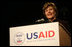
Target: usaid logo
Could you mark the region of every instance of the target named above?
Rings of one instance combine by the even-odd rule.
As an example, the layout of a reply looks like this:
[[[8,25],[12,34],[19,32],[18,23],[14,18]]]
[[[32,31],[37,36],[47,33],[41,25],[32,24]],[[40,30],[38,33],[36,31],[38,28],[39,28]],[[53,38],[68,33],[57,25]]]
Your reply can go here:
[[[14,41],[17,45],[19,45],[23,44],[24,40],[24,34],[21,32],[19,32],[15,34]]]
[[[28,40],[31,40],[32,38],[36,39],[41,38],[50,38],[55,36],[55,32],[52,30],[47,31],[43,32],[44,31],[40,32],[28,33],[26,35]],[[32,35],[29,35],[30,34]],[[29,36],[30,36],[30,37],[29,38]]]

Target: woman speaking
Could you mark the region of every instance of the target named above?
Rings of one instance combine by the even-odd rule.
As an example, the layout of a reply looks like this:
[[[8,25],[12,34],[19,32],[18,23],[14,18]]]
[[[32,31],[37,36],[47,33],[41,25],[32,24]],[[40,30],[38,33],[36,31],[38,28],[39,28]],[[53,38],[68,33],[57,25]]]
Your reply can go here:
[[[43,9],[44,18],[40,19],[41,20],[36,20],[36,23],[44,23],[55,22],[59,22],[59,32],[60,42],[60,46],[71,46],[71,35],[69,29],[68,31],[68,26],[66,22],[61,20],[57,18],[58,14],[58,11],[56,5],[52,2],[48,2],[46,3],[45,3],[42,9]]]

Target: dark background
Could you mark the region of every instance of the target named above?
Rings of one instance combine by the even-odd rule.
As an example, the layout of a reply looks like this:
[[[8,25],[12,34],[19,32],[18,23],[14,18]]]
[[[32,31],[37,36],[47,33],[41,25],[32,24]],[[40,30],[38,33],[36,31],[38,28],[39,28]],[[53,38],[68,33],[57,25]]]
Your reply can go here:
[[[9,27],[21,26],[26,25],[30,25],[34,23],[32,22],[34,22],[38,19],[42,18],[43,17],[42,8],[45,2],[54,2],[56,5],[58,9],[59,15],[58,13],[58,18],[62,20],[64,20],[70,22],[71,21],[71,17],[70,12],[69,10],[71,6],[70,5],[70,1],[62,0],[57,1],[59,0],[27,0],[25,1],[8,1],[8,23]]]

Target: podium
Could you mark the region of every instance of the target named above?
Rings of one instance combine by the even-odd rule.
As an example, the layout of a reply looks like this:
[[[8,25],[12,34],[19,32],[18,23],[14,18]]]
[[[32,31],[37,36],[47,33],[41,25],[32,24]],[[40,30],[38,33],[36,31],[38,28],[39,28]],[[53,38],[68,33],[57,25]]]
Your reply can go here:
[[[24,26],[14,27],[9,28],[10,36],[10,46],[60,46],[59,37],[59,23],[57,22],[51,22],[53,23],[49,23],[37,24]]]

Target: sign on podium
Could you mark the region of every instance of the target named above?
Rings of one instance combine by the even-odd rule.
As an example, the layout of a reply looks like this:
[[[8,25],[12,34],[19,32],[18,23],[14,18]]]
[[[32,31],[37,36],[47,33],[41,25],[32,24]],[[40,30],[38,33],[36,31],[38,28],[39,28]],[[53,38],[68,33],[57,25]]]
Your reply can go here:
[[[9,28],[10,32],[10,46],[59,46],[59,23],[57,22],[51,22],[53,23],[48,23],[38,24],[32,25],[22,26]]]

